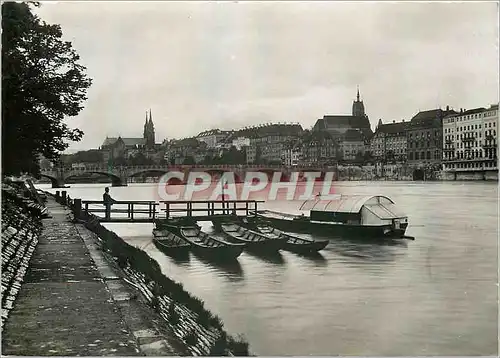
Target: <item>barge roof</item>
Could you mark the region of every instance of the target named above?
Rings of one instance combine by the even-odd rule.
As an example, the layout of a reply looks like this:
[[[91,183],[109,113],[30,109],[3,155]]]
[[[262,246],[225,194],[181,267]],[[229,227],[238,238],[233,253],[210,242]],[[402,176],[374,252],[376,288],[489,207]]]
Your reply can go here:
[[[300,208],[301,211],[317,211],[343,213],[359,213],[364,206],[382,206],[394,215],[401,216],[405,216],[396,207],[393,201],[389,197],[378,195],[343,195],[336,199],[332,200],[310,199],[305,201]]]

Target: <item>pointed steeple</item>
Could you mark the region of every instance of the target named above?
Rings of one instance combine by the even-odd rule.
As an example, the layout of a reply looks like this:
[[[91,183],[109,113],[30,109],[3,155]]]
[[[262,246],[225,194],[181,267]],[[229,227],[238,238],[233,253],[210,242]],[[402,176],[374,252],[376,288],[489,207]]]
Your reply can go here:
[[[360,99],[359,84],[357,87],[357,92],[356,101],[353,101],[352,114],[353,116],[357,117],[361,117],[365,116],[365,111],[363,102]]]
[[[149,121],[151,125],[153,124],[152,119],[151,108],[149,111]]]

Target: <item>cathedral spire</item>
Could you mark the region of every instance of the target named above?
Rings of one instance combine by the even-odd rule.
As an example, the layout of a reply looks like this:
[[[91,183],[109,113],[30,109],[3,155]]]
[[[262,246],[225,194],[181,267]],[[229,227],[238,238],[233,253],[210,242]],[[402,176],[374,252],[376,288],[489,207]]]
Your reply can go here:
[[[364,117],[365,115],[365,110],[363,102],[360,99],[359,84],[357,87],[357,96],[355,101],[353,101],[352,114],[353,116],[358,117]]]
[[[151,110],[150,108],[149,113],[149,120],[150,124],[153,124]]]

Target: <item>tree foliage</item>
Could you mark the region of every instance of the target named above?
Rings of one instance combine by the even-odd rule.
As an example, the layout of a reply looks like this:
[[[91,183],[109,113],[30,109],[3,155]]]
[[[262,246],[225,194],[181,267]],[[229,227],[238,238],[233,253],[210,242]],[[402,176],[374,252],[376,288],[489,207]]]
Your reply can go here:
[[[4,2],[2,6],[2,146],[2,170],[4,174],[16,175],[25,172],[39,175],[38,159],[40,154],[50,160],[58,159],[59,153],[69,146],[68,141],[79,141],[84,133],[78,129],[70,129],[64,122],[65,117],[75,116],[83,109],[82,105],[86,98],[86,93],[92,82],[86,75],[85,67],[79,64],[79,56],[72,47],[71,43],[63,40],[60,26],[47,24],[38,18],[32,11],[32,5],[26,3]]]

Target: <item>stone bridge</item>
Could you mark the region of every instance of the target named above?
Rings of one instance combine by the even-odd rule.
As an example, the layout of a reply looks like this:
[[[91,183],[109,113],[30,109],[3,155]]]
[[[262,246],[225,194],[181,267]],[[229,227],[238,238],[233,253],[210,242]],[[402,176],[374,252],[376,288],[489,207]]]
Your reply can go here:
[[[154,173],[162,175],[171,172],[176,171],[184,173],[184,180],[187,180],[189,172],[206,172],[210,174],[221,174],[225,172],[233,172],[237,181],[243,180],[247,172],[262,172],[267,173],[269,177],[280,171],[284,177],[289,177],[291,172],[321,172],[323,176],[325,172],[335,170],[334,167],[318,166],[298,166],[290,167],[279,165],[213,165],[209,166],[199,165],[160,165],[138,166],[122,166],[88,165],[84,167],[72,168],[54,168],[46,170],[41,169],[41,176],[51,180],[53,189],[63,187],[66,180],[72,177],[93,173],[108,176],[112,182],[112,186],[126,186],[130,178],[137,176]]]

